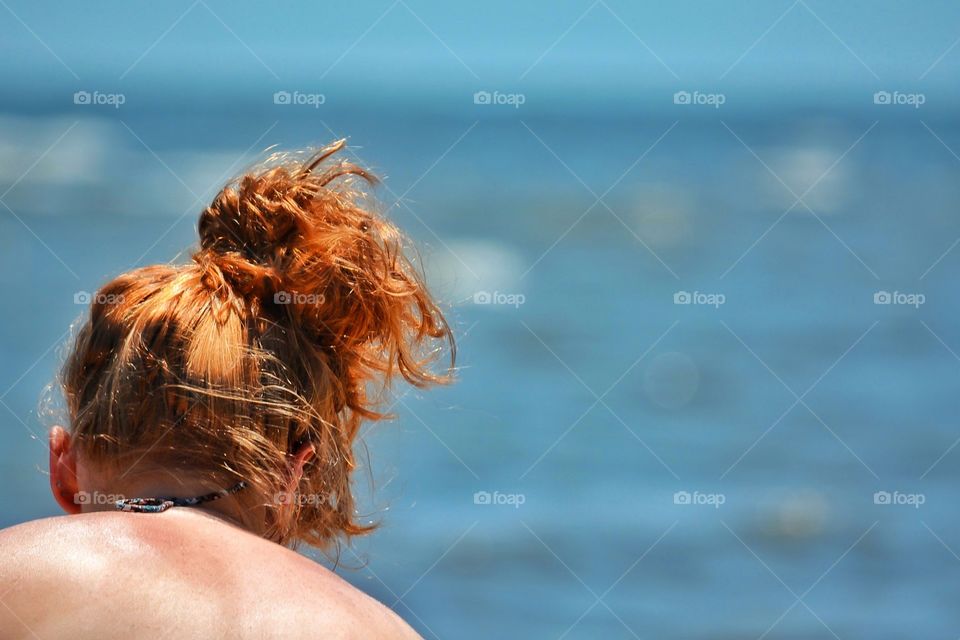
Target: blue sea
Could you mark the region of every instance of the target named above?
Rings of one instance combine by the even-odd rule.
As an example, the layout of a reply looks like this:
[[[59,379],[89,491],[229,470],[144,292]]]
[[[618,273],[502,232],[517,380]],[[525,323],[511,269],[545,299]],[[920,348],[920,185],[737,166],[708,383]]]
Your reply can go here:
[[[70,326],[85,310],[74,297],[137,265],[184,259],[195,238],[196,215],[227,178],[245,168],[269,145],[291,148],[347,136],[357,157],[386,179],[379,193],[385,209],[413,238],[429,281],[446,305],[459,337],[458,384],[429,392],[396,389],[396,420],[364,429],[367,454],[357,477],[364,513],[382,525],[376,533],[340,551],[338,572],[396,610],[426,638],[646,638],[701,640],[855,638],[952,638],[960,631],[955,585],[960,577],[960,520],[957,509],[960,364],[960,298],[955,289],[960,239],[960,122],[948,110],[877,107],[866,97],[838,108],[606,109],[549,109],[535,104],[449,109],[429,103],[366,109],[332,105],[278,111],[236,102],[217,111],[173,103],[161,108],[45,109],[13,102],[0,116],[0,232],[0,411],[6,423],[0,433],[0,527],[57,513],[45,483],[47,417],[37,414],[38,398],[55,373]]]

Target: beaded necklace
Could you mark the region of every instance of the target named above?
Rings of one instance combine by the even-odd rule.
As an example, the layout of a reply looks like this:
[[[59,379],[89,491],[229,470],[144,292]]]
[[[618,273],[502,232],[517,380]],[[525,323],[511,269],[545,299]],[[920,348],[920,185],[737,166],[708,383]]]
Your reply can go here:
[[[116,509],[122,511],[146,513],[162,512],[174,506],[195,506],[200,504],[217,500],[223,497],[237,493],[246,487],[245,481],[240,481],[232,487],[196,497],[186,498],[164,497],[133,498],[116,500]]]

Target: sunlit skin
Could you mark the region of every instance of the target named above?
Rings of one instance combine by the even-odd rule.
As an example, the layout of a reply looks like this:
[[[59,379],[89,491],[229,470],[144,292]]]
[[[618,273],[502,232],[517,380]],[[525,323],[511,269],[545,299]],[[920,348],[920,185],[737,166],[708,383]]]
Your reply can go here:
[[[130,496],[200,495],[205,489],[162,477],[140,478],[135,485],[109,481],[79,458],[70,446],[70,435],[58,426],[50,431],[50,480],[52,495],[68,515],[41,519],[0,531],[0,638],[82,639],[177,638],[244,638],[415,639],[420,637],[391,610],[358,590],[321,565],[289,549],[244,530],[234,519],[238,504],[230,497],[196,507],[171,509],[157,514],[123,513],[108,505],[78,505],[73,496],[83,490]],[[292,477],[296,478],[313,452],[304,447],[291,461]]]

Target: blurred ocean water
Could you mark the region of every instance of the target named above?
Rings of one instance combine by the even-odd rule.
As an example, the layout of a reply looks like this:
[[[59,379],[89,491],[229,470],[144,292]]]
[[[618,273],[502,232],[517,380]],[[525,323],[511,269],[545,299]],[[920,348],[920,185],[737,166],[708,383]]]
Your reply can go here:
[[[82,308],[73,298],[134,265],[179,259],[194,241],[196,215],[227,176],[238,172],[269,144],[291,147],[349,134],[355,153],[387,178],[380,194],[390,214],[414,237],[429,277],[460,331],[460,383],[448,389],[399,396],[396,422],[374,426],[365,436],[372,467],[359,473],[366,509],[383,528],[340,556],[345,577],[395,608],[427,637],[706,638],[952,637],[960,623],[951,588],[960,573],[960,524],[955,507],[960,329],[955,325],[958,218],[958,122],[940,113],[920,120],[862,107],[830,114],[814,111],[678,119],[673,112],[587,116],[538,114],[490,119],[481,112],[435,117],[402,112],[389,119],[349,111],[295,112],[280,121],[258,112],[162,114],[136,111],[119,118],[11,112],[0,117],[0,179],[9,208],[0,218],[0,284],[6,312],[0,316],[0,394],[7,423],[1,446],[0,527],[56,513],[41,471],[47,462],[36,400],[58,363],[58,346]],[[21,179],[26,168],[61,136],[54,150]],[[874,303],[888,291],[893,304]]]

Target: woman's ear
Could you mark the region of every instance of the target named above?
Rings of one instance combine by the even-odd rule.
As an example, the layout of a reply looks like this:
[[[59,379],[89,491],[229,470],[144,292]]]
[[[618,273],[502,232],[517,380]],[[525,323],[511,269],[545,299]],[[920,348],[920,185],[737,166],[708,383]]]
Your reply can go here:
[[[303,470],[308,461],[315,455],[315,449],[313,445],[308,443],[301,446],[293,453],[287,454],[288,480],[284,491],[276,495],[277,510],[275,517],[275,522],[286,530],[289,526],[289,517],[296,509],[301,497],[298,493],[299,484],[303,476]]]
[[[53,426],[49,434],[49,459],[50,481],[51,490],[54,498],[64,511],[69,514],[81,513],[82,509],[76,474],[76,459],[72,449],[70,435],[61,426]]]
[[[304,466],[312,459],[315,454],[315,449],[313,444],[308,443],[303,445],[294,453],[289,456],[288,463],[290,474],[290,490],[295,492],[303,475]]]

